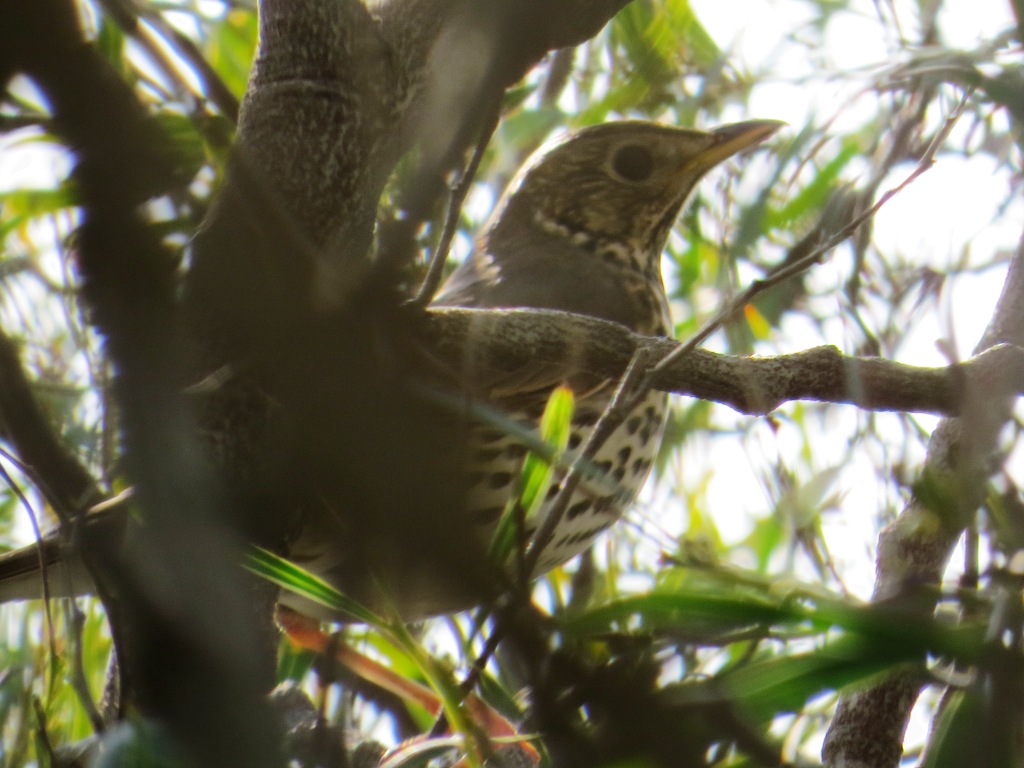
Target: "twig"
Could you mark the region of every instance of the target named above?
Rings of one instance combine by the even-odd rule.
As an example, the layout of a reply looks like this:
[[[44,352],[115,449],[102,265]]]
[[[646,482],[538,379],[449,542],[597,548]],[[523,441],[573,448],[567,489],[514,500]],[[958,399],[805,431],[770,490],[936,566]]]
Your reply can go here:
[[[38,518],[33,507],[6,468],[0,462],[0,476],[16,496],[26,511],[36,540],[38,559],[42,584],[45,615],[46,619],[47,635],[51,654],[56,655],[56,649],[49,583],[49,577],[41,530]],[[7,451],[0,449],[0,456],[9,459],[13,459]]]
[[[70,633],[72,638],[71,655],[70,683],[89,719],[95,733],[103,733],[105,729],[105,724],[88,684],[84,670],[83,647],[83,634],[85,618],[76,601],[70,598],[64,602],[66,606],[68,624],[71,629]]]
[[[796,400],[851,404],[867,410],[931,413],[954,416],[962,414],[970,387],[1024,390],[1024,348],[1004,342],[961,363],[932,368],[909,366],[885,358],[845,356],[835,347],[825,346],[769,357],[735,356],[697,349],[656,376],[652,388],[725,404],[743,414],[768,414],[784,403]],[[441,308],[429,310],[420,338],[434,356],[458,371],[468,344],[478,353],[479,390],[530,363],[565,366],[565,375],[584,374],[599,379],[618,380],[639,347],[653,349],[655,359],[661,359],[679,346],[674,340],[641,336],[620,325],[590,317],[549,310],[508,310]],[[514,429],[509,418],[501,419],[494,409],[474,402],[473,416],[507,431]],[[453,409],[465,401],[421,387],[425,394]],[[546,456],[536,438],[527,447]]]
[[[433,254],[426,274],[416,296],[408,303],[415,307],[425,307],[431,302],[440,284],[445,263],[456,231],[463,204],[475,177],[483,156],[500,120],[501,104],[499,100],[481,131],[470,159],[455,185],[451,188],[445,220],[441,234]]]

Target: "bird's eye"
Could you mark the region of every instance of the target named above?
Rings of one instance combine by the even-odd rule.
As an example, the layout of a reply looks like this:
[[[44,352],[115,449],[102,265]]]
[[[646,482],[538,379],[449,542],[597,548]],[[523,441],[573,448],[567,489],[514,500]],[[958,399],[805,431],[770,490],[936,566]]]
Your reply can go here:
[[[625,145],[616,150],[611,165],[616,174],[626,180],[636,182],[643,181],[650,177],[653,167],[653,158],[648,148],[638,145]]]

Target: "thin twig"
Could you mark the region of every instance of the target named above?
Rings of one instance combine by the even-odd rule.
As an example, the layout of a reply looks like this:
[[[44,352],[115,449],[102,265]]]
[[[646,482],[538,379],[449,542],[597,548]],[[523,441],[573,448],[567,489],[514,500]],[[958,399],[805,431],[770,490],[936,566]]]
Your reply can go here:
[[[470,159],[455,185],[451,188],[445,220],[441,235],[435,248],[426,274],[417,294],[409,303],[415,307],[426,307],[433,299],[441,282],[444,267],[457,227],[463,204],[475,177],[481,161],[500,120],[501,112],[500,100],[488,118],[481,132]]]
[[[56,648],[53,619],[51,608],[51,596],[49,586],[49,577],[43,539],[38,518],[33,507],[6,468],[0,462],[0,476],[16,496],[26,511],[36,540],[42,587],[48,639],[51,654],[56,654]],[[10,458],[10,454],[0,448],[0,455]]]
[[[83,646],[83,638],[85,618],[76,601],[72,599],[64,600],[66,607],[66,618],[71,631],[72,643],[71,648],[70,683],[89,719],[95,733],[103,733],[105,729],[105,724],[88,684],[84,669]]]

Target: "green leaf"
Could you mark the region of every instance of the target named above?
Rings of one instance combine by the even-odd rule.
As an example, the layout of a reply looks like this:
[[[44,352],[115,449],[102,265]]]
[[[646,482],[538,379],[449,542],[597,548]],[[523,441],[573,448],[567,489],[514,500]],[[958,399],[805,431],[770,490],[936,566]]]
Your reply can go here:
[[[205,51],[207,60],[235,96],[242,98],[247,83],[257,39],[257,14],[253,11],[235,7],[231,10],[219,21],[214,24]]]
[[[207,161],[206,145],[191,118],[178,112],[163,109],[153,117],[169,141],[167,145],[173,154],[175,177],[186,182],[190,181]]]
[[[823,647],[808,653],[776,657],[763,661],[736,667],[719,677],[719,681],[727,687],[736,701],[741,702],[747,712],[762,721],[769,721],[780,713],[800,711],[809,699],[826,692],[839,690],[853,684],[864,683],[890,670],[914,661],[924,675],[924,654],[911,653],[909,648],[882,643],[865,642],[861,637],[849,635],[829,643]]]
[[[572,417],[575,407],[575,396],[568,386],[559,386],[554,389],[549,397],[539,425],[541,441],[551,451],[544,454],[531,450],[525,458],[520,478],[520,494],[518,500],[514,499],[507,505],[500,519],[491,544],[491,555],[499,562],[505,562],[513,552],[516,540],[518,510],[522,510],[522,519],[529,520],[537,514],[553,482],[554,469],[569,444]]]
[[[282,637],[278,647],[278,657],[276,675],[276,679],[279,684],[289,680],[299,682],[313,668],[317,655],[314,651],[296,648],[288,639]]]
[[[383,626],[386,622],[371,611],[335,589],[326,582],[290,561],[262,548],[252,547],[246,555],[245,566],[249,571],[305,598],[336,611],[347,614],[357,621],[377,626]]]
[[[993,686],[981,681],[966,689],[948,693],[937,719],[929,748],[920,768],[946,768],[950,766],[982,766],[1001,767],[1021,764],[1021,750],[1019,744],[1019,704],[1014,693],[1007,706],[997,706],[998,696],[993,694]]]
[[[892,660],[900,661],[932,654],[954,657],[966,663],[986,663],[983,648],[984,626],[978,622],[947,626],[931,617],[934,595],[924,592],[902,598],[899,603],[868,604],[795,588],[789,581],[765,579],[756,574],[735,569],[698,569],[676,568],[663,571],[656,589],[648,594],[617,599],[566,620],[565,629],[579,638],[629,629],[677,637],[681,635],[720,644],[719,638],[725,633],[743,631],[748,635],[768,636],[770,632],[805,635],[842,630],[870,648],[882,647]]]
[[[785,610],[775,601],[737,592],[668,592],[660,589],[647,594],[619,599],[571,618],[566,627],[575,635],[584,636],[609,632],[622,627],[637,627],[649,631],[710,635],[747,627],[756,624],[773,624],[798,618],[793,612]]]
[[[124,58],[125,44],[124,34],[120,27],[107,16],[102,15],[96,39],[96,47],[118,73],[125,79],[133,79],[134,74]]]
[[[643,0],[631,3],[616,16],[614,24],[615,38],[626,50],[635,70],[648,84],[656,86],[676,79],[684,62],[695,62],[700,67],[712,66],[720,60],[722,53],[694,14],[688,0],[670,0],[655,3],[650,0]]]
[[[574,392],[568,386],[558,386],[550,395],[540,422],[540,429],[542,440],[553,449],[556,456],[564,452],[568,446],[571,433],[571,422],[575,406]],[[536,514],[551,485],[553,477],[553,465],[550,460],[531,451],[527,455],[523,465],[521,502],[528,520]]]
[[[0,193],[0,202],[5,219],[17,217],[22,223],[27,219],[51,214],[68,208],[76,204],[77,197],[74,185],[70,182],[65,182],[55,189],[19,189]],[[4,235],[12,228],[10,222],[4,222],[3,227]]]

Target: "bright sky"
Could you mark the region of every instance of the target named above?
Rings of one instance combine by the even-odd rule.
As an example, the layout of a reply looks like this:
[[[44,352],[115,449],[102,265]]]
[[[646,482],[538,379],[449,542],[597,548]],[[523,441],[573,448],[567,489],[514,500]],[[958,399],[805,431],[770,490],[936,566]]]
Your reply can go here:
[[[878,8],[891,6],[863,0],[853,5],[860,11],[834,14],[825,31],[826,47],[816,51],[814,62],[799,55],[808,48],[790,44],[785,37],[802,15],[810,20],[807,4],[788,0],[691,0],[696,15],[741,70],[773,72],[755,88],[748,117],[783,119],[797,130],[807,122],[837,118],[836,125],[861,126],[878,108],[873,98],[862,97],[857,84],[838,85],[831,72],[864,72],[863,87],[867,87],[886,64],[890,66],[897,41],[886,41],[886,28],[877,18]],[[936,165],[884,206],[875,219],[874,238],[881,252],[899,254],[905,260],[942,269],[958,262],[966,250],[972,263],[983,263],[1015,245],[1024,226],[1024,202],[1016,198],[1006,210],[999,210],[1009,197],[1010,175],[987,156],[965,158],[943,154]],[[913,328],[898,356],[901,362],[920,365],[944,365],[947,361],[935,342],[954,334],[960,357],[967,357],[980,337],[1002,285],[1003,270],[991,270],[984,273],[957,277],[947,291],[948,318],[925,317]],[[941,32],[947,44],[969,48],[1013,23],[1008,2],[951,0],[940,18]],[[736,505],[736,478],[717,473],[722,495],[732,500],[723,509],[763,509],[766,502],[755,481],[744,504]],[[839,248],[833,259],[815,269],[811,279],[819,286],[834,284],[838,291],[849,270]],[[795,328],[791,350],[822,342],[845,347],[850,340],[841,326],[830,337],[814,340]],[[915,31],[905,25],[917,15],[911,3],[901,0],[894,3],[906,37],[913,39]],[[746,461],[743,446],[734,446],[740,455],[716,456],[708,460],[718,466],[742,466]],[[867,563],[863,574],[850,584],[859,594],[867,595],[873,580],[873,564]],[[912,165],[897,168],[884,188],[895,186],[912,170]],[[865,507],[851,486],[846,502],[853,508],[876,509],[878,501]],[[786,442],[784,434],[768,439],[767,446]],[[731,527],[741,539],[745,526]],[[859,540],[856,560],[864,559]]]

